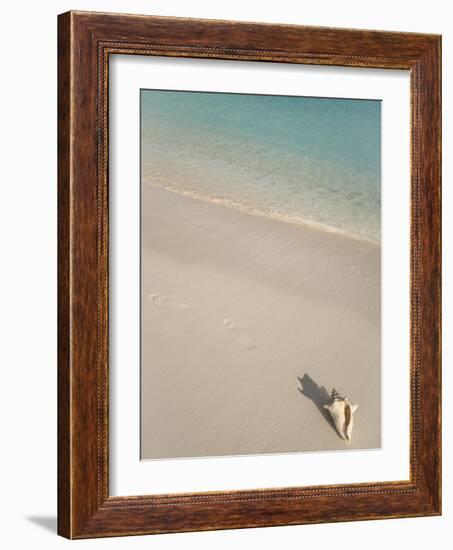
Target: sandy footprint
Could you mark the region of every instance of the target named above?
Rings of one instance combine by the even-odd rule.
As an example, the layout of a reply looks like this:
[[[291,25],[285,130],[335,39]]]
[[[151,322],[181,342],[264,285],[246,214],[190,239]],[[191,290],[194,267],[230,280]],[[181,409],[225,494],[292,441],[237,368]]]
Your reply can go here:
[[[239,322],[235,321],[229,317],[224,318],[224,324],[226,328],[232,331],[235,335],[240,345],[250,350],[251,350],[256,348],[256,343],[253,337],[252,333],[250,329],[246,324]]]
[[[161,294],[148,294],[148,300],[153,306],[158,307],[165,307],[173,309],[186,310],[190,310],[191,308],[190,304],[187,300],[181,299],[174,297]]]
[[[149,294],[148,296],[148,300],[150,304],[157,307],[162,305],[165,298],[165,296],[163,296],[156,294]]]

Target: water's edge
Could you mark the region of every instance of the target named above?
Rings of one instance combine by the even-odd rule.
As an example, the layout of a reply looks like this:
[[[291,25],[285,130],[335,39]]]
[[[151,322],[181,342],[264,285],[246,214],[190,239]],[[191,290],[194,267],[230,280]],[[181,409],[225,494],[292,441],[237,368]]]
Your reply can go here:
[[[211,196],[178,187],[160,183],[156,183],[144,180],[142,184],[162,189],[169,192],[205,202],[218,205],[239,211],[245,214],[266,218],[285,223],[307,227],[315,230],[333,234],[363,242],[380,247],[381,241],[370,237],[343,230],[321,223],[293,216],[270,209],[259,208],[228,198]]]

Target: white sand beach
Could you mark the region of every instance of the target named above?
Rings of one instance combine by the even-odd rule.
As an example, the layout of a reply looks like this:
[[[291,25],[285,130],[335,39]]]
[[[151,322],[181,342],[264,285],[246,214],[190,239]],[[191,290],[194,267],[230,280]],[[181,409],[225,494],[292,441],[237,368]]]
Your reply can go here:
[[[142,458],[193,457],[377,448],[381,445],[380,294],[380,247],[374,244],[311,228],[248,214],[234,209],[185,196],[144,183],[142,189]],[[328,401],[332,386],[358,406],[351,443],[341,440],[322,406]]]

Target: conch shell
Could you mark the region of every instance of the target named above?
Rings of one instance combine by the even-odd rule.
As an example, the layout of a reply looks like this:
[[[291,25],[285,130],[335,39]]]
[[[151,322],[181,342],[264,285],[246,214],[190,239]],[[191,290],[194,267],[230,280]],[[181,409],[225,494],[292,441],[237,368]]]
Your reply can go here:
[[[351,405],[347,397],[343,397],[338,393],[336,389],[332,389],[331,398],[331,403],[324,405],[324,408],[329,411],[337,431],[339,435],[343,440],[350,441],[353,427],[353,413],[358,409],[358,405]]]

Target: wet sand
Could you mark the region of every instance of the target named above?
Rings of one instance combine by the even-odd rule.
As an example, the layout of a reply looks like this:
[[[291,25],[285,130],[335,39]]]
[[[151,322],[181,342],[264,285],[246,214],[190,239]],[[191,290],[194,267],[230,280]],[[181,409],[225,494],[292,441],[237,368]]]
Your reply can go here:
[[[249,214],[145,184],[142,193],[142,458],[166,458],[258,454],[376,448],[380,447],[381,414],[380,353],[380,247],[374,244],[307,227]],[[340,439],[322,405],[328,401],[332,386],[360,407],[354,416],[354,430],[350,444]]]

